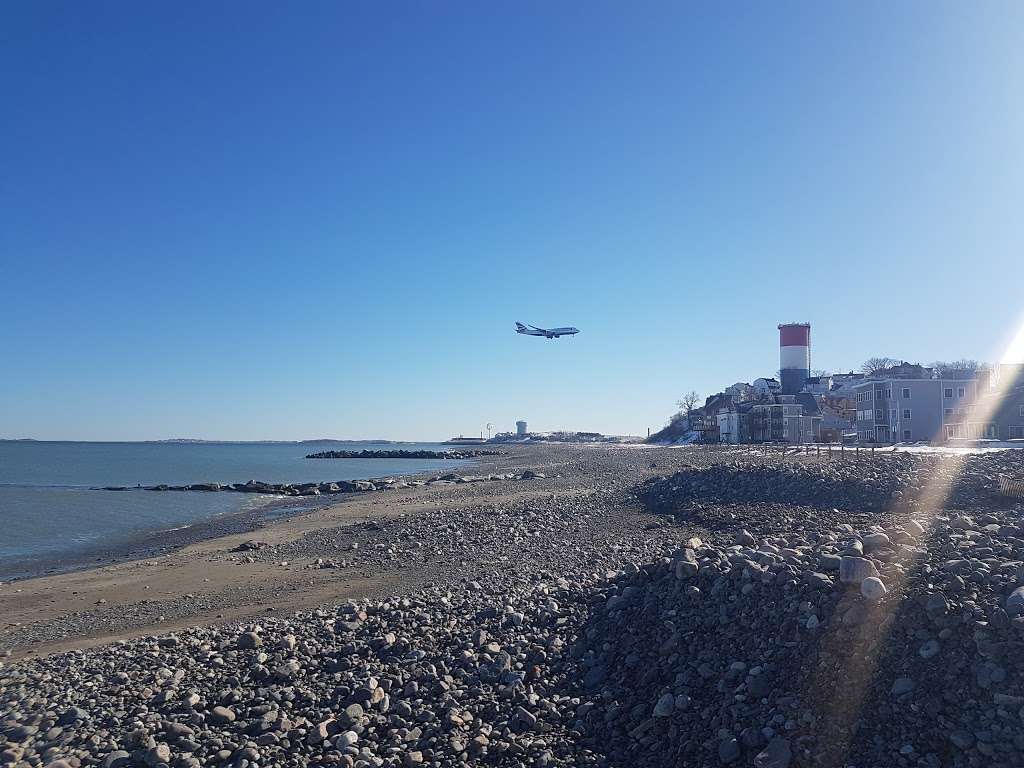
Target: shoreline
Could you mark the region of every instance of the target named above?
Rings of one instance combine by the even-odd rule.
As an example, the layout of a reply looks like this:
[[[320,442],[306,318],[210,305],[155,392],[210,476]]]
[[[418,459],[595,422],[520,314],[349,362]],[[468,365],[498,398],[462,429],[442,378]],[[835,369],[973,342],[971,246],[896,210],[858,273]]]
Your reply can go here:
[[[192,626],[212,624],[265,614],[311,609],[347,598],[408,592],[438,579],[473,578],[480,568],[479,554],[458,531],[440,523],[444,519],[460,520],[499,507],[526,505],[524,515],[548,505],[584,499],[601,509],[649,472],[646,451],[582,449],[570,446],[529,446],[474,465],[474,474],[526,472],[527,478],[419,485],[383,492],[304,498],[314,504],[297,514],[266,520],[266,509],[223,517],[164,533],[158,545],[120,553],[112,560],[78,562],[71,568],[0,583],[0,657],[8,650],[15,657],[54,653]],[[431,542],[407,561],[394,554],[392,526],[427,526]],[[648,514],[616,511],[606,524],[617,530],[628,525],[631,515],[640,514],[646,522],[656,519]],[[657,461],[659,468],[685,460],[683,454],[669,450]],[[262,544],[257,550],[239,552],[235,549],[253,539]],[[644,536],[657,536],[660,528],[643,531]]]
[[[266,499],[264,503],[219,513],[172,528],[158,528],[130,533],[109,545],[97,544],[63,552],[10,557],[0,561],[0,584],[78,571],[166,554],[203,541],[244,533],[252,533],[277,521],[296,517],[364,495],[390,492],[390,488],[316,495],[293,495],[262,493],[243,493],[227,488],[217,491],[195,490],[186,491],[166,490],[157,491],[135,486],[116,491],[122,493],[230,493],[251,501]],[[377,482],[397,478],[404,482],[418,482],[437,476],[469,469],[478,470],[485,463],[482,459],[497,459],[497,455],[463,460],[449,470],[425,470],[407,473],[396,473],[343,482]],[[102,491],[107,489],[87,485],[67,486],[54,485],[47,487]]]
[[[227,536],[256,531],[274,521],[302,515],[323,506],[341,501],[314,502],[311,497],[298,498],[272,497],[260,506],[221,513],[177,527],[133,533],[109,546],[92,546],[64,555],[11,559],[0,564],[0,583],[15,583],[31,579],[74,572],[163,555],[197,543]],[[279,508],[283,514],[267,516]]]

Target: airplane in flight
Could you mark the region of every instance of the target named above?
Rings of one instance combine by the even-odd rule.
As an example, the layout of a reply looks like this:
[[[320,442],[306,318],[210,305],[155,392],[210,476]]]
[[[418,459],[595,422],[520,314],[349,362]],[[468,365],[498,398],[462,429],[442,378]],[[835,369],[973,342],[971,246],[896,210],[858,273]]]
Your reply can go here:
[[[516,321],[516,332],[520,334],[535,336],[542,336],[550,339],[554,339],[566,335],[574,335],[580,332],[576,327],[562,327],[550,329],[546,329],[525,325]]]

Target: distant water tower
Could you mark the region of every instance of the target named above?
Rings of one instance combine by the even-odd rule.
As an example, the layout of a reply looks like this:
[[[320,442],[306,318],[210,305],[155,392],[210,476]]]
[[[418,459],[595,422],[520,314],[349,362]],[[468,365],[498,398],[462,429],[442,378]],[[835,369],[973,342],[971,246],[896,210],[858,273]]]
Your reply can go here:
[[[516,431],[517,437],[525,437],[527,434],[527,422],[523,420],[516,421]]]
[[[781,324],[777,327],[780,333],[780,374],[783,394],[795,394],[801,391],[810,375],[810,324],[806,323]]]

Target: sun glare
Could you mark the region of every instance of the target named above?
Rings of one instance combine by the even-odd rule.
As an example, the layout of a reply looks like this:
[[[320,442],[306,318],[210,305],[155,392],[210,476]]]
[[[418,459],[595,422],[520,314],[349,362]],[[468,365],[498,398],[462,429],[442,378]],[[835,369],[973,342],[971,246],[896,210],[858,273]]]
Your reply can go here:
[[[1024,323],[1022,323],[1016,335],[1010,343],[1005,352],[1000,362],[1004,364],[1024,363]]]

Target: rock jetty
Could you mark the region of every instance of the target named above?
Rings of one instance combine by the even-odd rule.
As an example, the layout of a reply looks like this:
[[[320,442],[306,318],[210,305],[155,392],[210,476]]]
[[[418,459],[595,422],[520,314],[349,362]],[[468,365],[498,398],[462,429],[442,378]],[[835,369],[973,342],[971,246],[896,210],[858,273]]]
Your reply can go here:
[[[500,451],[484,450],[449,450],[445,451],[417,450],[397,450],[363,450],[359,451],[343,450],[332,450],[309,454],[304,458],[311,459],[470,459],[479,457],[500,455]]]
[[[292,484],[270,483],[252,480],[242,483],[225,484],[210,482],[185,485],[168,485],[164,484],[141,487],[147,491],[184,491],[252,493],[288,496],[314,496],[391,490],[425,485],[482,482],[502,480],[526,480],[545,475],[527,470],[520,473],[493,473],[477,475],[463,475],[456,473],[447,473],[424,479],[407,480],[392,478],[365,480],[346,480]],[[101,489],[123,491],[136,489],[125,487],[109,487]]]

